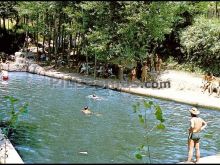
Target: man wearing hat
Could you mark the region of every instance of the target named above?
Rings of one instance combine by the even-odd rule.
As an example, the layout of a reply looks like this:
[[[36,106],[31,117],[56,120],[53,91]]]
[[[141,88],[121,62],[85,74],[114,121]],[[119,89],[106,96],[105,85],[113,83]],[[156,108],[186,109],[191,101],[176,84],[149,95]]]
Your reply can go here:
[[[193,107],[193,108],[188,111],[191,113],[190,127],[189,129],[188,146],[188,158],[187,162],[191,162],[193,155],[193,149],[195,146],[196,154],[196,162],[198,162],[200,158],[200,153],[199,146],[200,134],[199,136],[200,131],[204,129],[207,125],[207,123],[201,118],[197,116],[201,113],[200,112],[197,108]]]

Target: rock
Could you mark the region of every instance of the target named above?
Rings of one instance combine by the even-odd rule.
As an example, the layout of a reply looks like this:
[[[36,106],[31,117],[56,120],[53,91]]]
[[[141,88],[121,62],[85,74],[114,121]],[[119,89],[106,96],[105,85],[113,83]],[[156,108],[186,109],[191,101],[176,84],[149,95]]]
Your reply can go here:
[[[15,58],[20,57],[21,57],[22,53],[23,52],[15,52]]]
[[[71,76],[67,75],[64,75],[63,78],[65,80],[71,80]]]

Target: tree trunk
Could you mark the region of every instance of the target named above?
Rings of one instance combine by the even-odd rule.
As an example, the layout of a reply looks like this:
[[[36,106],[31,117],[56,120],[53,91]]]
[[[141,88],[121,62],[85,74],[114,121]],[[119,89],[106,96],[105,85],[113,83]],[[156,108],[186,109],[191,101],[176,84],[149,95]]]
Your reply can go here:
[[[53,18],[54,27],[51,27],[51,30],[53,30],[52,37],[53,40],[52,53],[55,54],[55,41],[56,43],[55,38],[56,30],[55,32],[56,19],[54,15]]]
[[[8,19],[8,31],[9,29],[9,17]]]
[[[6,30],[5,19],[5,17],[3,17],[3,29]]]
[[[37,34],[37,41],[36,39],[37,45],[37,54],[38,58],[37,56],[38,59],[37,59],[39,63],[40,55],[39,55],[38,42],[39,38],[38,37],[38,25],[39,19],[39,15],[37,15],[37,31],[36,36]]]
[[[61,32],[61,12],[59,15],[58,31],[57,33],[59,37],[58,40],[58,48],[62,47],[61,46],[61,36],[63,34],[59,33]],[[60,35],[60,34],[61,34],[61,35]]]
[[[48,47],[48,58],[51,63],[51,45],[50,47],[51,43],[51,36],[49,36],[49,37],[48,41],[49,39],[48,43],[49,44]]]
[[[65,43],[64,30],[64,26],[62,24],[62,41],[61,39],[62,45],[62,54],[64,54],[65,47]]]
[[[45,35],[43,35],[43,46],[42,49],[44,53],[45,51],[44,52],[45,49]]]
[[[33,35],[34,43],[36,40],[36,32],[34,30]],[[34,24],[32,20],[31,25],[32,23],[32,27],[34,27]]]
[[[52,39],[53,37],[53,42],[52,51],[54,55],[55,53],[55,41],[56,43],[55,39],[56,30],[55,32],[55,26],[56,22],[55,24],[56,21],[54,17],[54,27],[52,28],[53,30]]]
[[[23,22],[25,25],[25,14],[23,17]]]
[[[88,54],[89,53],[85,52],[85,34],[81,34],[81,40],[82,44],[80,45],[82,45],[82,49],[84,49],[80,52],[83,52],[83,55],[86,55],[86,66],[87,64],[86,73],[88,76],[89,72],[88,67],[89,65]],[[79,48],[79,45],[78,46]],[[79,49],[78,48],[78,50],[79,50]],[[78,53],[79,53],[79,52],[78,51]]]
[[[68,48],[72,49],[73,45],[72,44],[72,40],[73,38],[71,32],[69,38],[70,47]],[[71,21],[69,21],[69,25],[71,28]]]
[[[88,67],[89,66],[88,61],[89,63],[88,59],[88,55],[86,53],[86,67],[87,65],[86,69],[86,73],[88,76],[89,72]]]
[[[68,45],[69,47],[68,47],[68,51],[69,52],[67,57],[67,62],[69,63],[67,64],[70,67],[73,66],[73,58],[71,62],[70,61],[72,59],[70,58],[70,53],[72,52],[72,34],[71,33],[69,34],[69,45]],[[71,27],[71,21],[69,21],[69,25]],[[73,55],[75,54],[73,53]],[[71,63],[72,62],[72,63]]]
[[[96,77],[96,69],[97,63],[96,52],[95,54],[95,59],[94,72],[94,80]]]
[[[54,48],[55,62],[55,66],[57,66],[58,54],[57,56],[58,51],[57,53],[58,45],[58,41],[57,43],[58,39],[58,35],[56,34],[58,34],[57,23],[57,18],[55,17],[54,33]]]
[[[118,65],[118,69],[119,67],[118,72],[118,77],[120,81],[121,81],[125,80],[123,78],[123,66],[122,65]]]
[[[77,56],[79,55],[78,50],[79,45],[78,47],[78,41],[77,43],[79,35],[76,33],[75,38],[74,52]]]

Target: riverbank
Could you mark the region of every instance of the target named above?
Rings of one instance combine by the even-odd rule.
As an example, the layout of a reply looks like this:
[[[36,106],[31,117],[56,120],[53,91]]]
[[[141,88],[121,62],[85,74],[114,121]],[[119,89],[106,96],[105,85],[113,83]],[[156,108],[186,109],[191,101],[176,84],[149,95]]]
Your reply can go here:
[[[181,71],[167,70],[163,71],[157,78],[157,84],[153,87],[146,86],[146,84],[141,83],[138,81],[132,83],[128,81],[120,81],[116,79],[108,79],[96,78],[95,80],[93,76],[87,76],[76,73],[69,73],[64,71],[60,72],[50,67],[42,67],[36,64],[31,64],[28,68],[28,72],[41,75],[62,79],[67,80],[74,81],[80,83],[94,86],[98,86],[102,88],[107,88],[119,91],[140,95],[153,97],[168,100],[174,101],[187,104],[198,107],[202,107],[220,110],[220,98],[214,94],[210,96],[207,92],[203,94],[201,90],[202,80],[202,75],[198,75],[191,73]],[[158,85],[162,83],[168,83],[162,87]]]
[[[157,76],[157,80],[154,82],[142,83],[139,81],[132,82],[128,81],[120,81],[117,79],[113,79],[95,78],[95,80],[93,76],[88,76],[76,73],[70,73],[64,70],[60,71],[56,70],[49,66],[43,67],[37,64],[33,63],[32,64],[23,62],[22,63],[18,63],[4,64],[2,68],[9,71],[26,71],[30,73],[62,79],[67,80],[74,81],[76,82],[94,86],[98,86],[103,88],[107,88],[115,90],[134,94],[153,97],[168,100],[174,101],[187,104],[198,107],[202,107],[207,108],[216,109],[220,110],[220,98],[214,92],[210,97],[208,92],[202,93],[201,87],[202,83],[202,79],[203,75],[188,72],[171,70],[167,70],[163,71]]]

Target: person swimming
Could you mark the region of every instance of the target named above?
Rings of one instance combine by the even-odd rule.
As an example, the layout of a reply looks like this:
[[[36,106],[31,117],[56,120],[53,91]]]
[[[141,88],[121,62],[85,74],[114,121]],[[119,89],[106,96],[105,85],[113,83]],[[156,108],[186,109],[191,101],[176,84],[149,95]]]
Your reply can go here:
[[[86,97],[91,98],[95,100],[103,100],[103,98],[98,96],[94,94],[93,94]]]
[[[91,110],[87,107],[89,106],[85,106],[81,111],[86,115],[90,115],[93,114],[97,116],[102,116],[102,114],[90,111]]]
[[[100,98],[94,94],[93,93],[92,98],[96,99]]]
[[[88,115],[93,113],[89,110],[88,106],[85,106],[84,109],[80,110],[85,114],[87,114]]]

